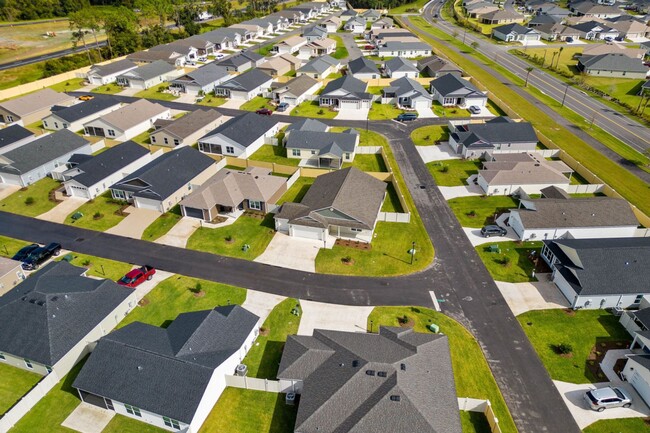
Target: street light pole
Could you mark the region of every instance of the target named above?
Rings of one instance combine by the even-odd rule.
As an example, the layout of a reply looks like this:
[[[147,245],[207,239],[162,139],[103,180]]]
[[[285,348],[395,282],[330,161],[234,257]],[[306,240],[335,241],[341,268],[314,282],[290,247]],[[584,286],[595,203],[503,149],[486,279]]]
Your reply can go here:
[[[415,250],[415,241],[412,242],[412,247],[410,251],[409,252],[411,256],[410,264],[412,265],[413,264],[414,256],[416,251]]]
[[[465,44],[465,40],[467,32],[467,31],[466,27],[464,30],[463,39],[462,43]]]
[[[561,107],[563,107],[565,102],[566,97],[570,83],[567,83],[565,89],[561,104]]]

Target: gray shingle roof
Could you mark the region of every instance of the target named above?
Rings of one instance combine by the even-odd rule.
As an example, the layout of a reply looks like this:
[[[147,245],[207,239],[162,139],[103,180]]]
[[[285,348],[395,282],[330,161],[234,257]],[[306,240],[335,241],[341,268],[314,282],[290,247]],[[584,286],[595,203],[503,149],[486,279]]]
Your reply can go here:
[[[132,323],[103,337],[99,342],[73,384],[75,388],[133,405],[139,408],[186,423],[191,422],[215,369],[240,349],[260,318],[239,306],[221,306],[214,309],[181,314],[165,329],[138,322]]]
[[[587,21],[589,22],[584,22],[571,25],[570,27],[583,32],[590,32],[596,28],[600,28],[604,32],[608,32],[613,30],[612,28],[601,23],[597,21]]]
[[[536,143],[538,140],[535,132],[531,124],[527,122],[514,122],[507,118],[500,117],[484,123],[462,125],[458,125],[452,133],[456,141],[462,143],[466,148],[475,147],[482,143],[488,148],[493,147],[493,143]]]
[[[644,73],[648,72],[648,67],[644,65],[640,59],[633,58],[621,53],[610,53],[592,56],[581,56],[579,59],[579,63],[586,69],[592,69],[607,71],[634,72],[639,72]]]
[[[75,98],[66,94],[57,92],[46,87],[45,89],[16,98],[5,101],[0,103],[0,107],[18,116],[23,117],[54,105],[66,105],[73,102]]]
[[[23,145],[0,156],[0,172],[4,172],[16,174],[23,174],[85,146],[89,145],[89,142],[82,137],[66,129],[64,129],[34,140]],[[2,160],[8,160],[9,164],[3,164]]]
[[[364,82],[350,75],[347,75],[331,81],[327,84],[321,93],[321,97],[337,91],[342,91],[346,93],[345,97],[364,99],[372,99],[372,95],[366,93],[367,83]]]
[[[259,69],[252,69],[214,87],[215,88],[249,92],[272,80],[271,76]]]
[[[112,189],[134,192],[134,196],[159,200],[163,200],[185,185],[215,162],[212,158],[191,147],[183,147],[164,154],[110,187]]]
[[[204,110],[200,109],[191,112],[175,120],[162,128],[155,131],[154,134],[163,130],[167,133],[180,139],[184,139],[200,130],[205,130],[207,125],[211,124],[223,115],[212,109]]]
[[[89,70],[88,75],[97,75],[102,77],[137,68],[137,64],[128,59],[124,59],[118,61],[109,63],[104,65],[95,65]]]
[[[518,34],[522,34],[537,33],[533,29],[523,26],[517,23],[511,23],[513,24],[508,24],[500,26],[494,28],[493,31],[497,31],[501,33],[506,35],[512,33]]]
[[[56,106],[52,107],[51,112],[61,119],[68,122],[72,122],[80,120],[111,107],[119,105],[121,103],[116,98],[110,95],[95,95],[93,99],[88,101],[69,106]]]
[[[246,51],[226,58],[218,62],[217,65],[222,66],[237,67],[241,66],[249,62],[253,62],[253,64],[264,57],[254,52]]]
[[[446,60],[441,58],[437,56],[432,56],[422,59],[417,62],[419,70],[424,73],[434,74],[440,72],[462,72],[460,68]]]
[[[291,79],[285,83],[278,83],[276,86],[274,83],[275,91],[282,93],[287,92],[297,97],[301,96],[318,84],[318,81],[311,77],[307,75],[302,75]]]
[[[214,63],[210,63],[196,69],[173,81],[177,81],[194,83],[202,87],[209,85],[224,78],[229,75],[228,71],[225,68]]]
[[[320,155],[327,154],[332,154],[341,157],[347,152],[350,153],[354,152],[358,139],[358,135],[350,133],[341,133],[323,132],[299,130],[294,130],[289,134],[285,148],[292,148],[316,150]]]
[[[419,50],[430,51],[432,47],[427,44],[422,42],[415,42],[393,41],[387,41],[384,45],[379,47],[378,50],[380,52],[390,51],[409,50],[413,50],[417,51]]]
[[[340,61],[335,59],[329,55],[325,55],[320,57],[312,59],[300,68],[297,72],[310,73],[314,73],[321,74],[323,73],[333,66],[340,64]]]
[[[432,100],[433,98],[420,83],[413,79],[405,77],[402,77],[391,82],[390,87],[382,89],[384,93],[392,92],[399,97],[407,97],[412,99],[419,98],[424,98]]]
[[[630,313],[633,314],[637,321],[641,323],[646,329],[650,329],[650,307],[642,309],[641,309],[635,312]]]
[[[104,115],[100,119],[104,122],[122,131],[126,130],[142,123],[169,110],[170,109],[157,103],[151,102],[145,99],[138,99],[137,101]],[[94,120],[85,123],[84,126],[94,121]]]
[[[650,238],[607,238],[605,239],[567,239],[545,240],[545,244],[553,253],[559,261],[555,266],[572,286],[577,293],[584,296],[593,295],[620,294],[637,294],[650,293]]]
[[[278,122],[275,116],[262,116],[255,113],[248,113],[232,118],[208,133],[198,140],[201,141],[208,140],[211,136],[220,135],[228,138],[245,147],[249,146],[277,124]]]
[[[379,70],[375,63],[367,58],[362,56],[357,58],[353,60],[348,63],[348,69],[351,74],[363,73],[365,74],[370,73],[379,75]]]
[[[303,36],[313,36],[323,38],[328,34],[327,30],[325,28],[314,25],[303,30]]]
[[[431,88],[435,90],[444,97],[449,96],[451,97],[456,96],[470,97],[479,96],[485,96],[485,94],[478,89],[470,82],[453,74],[444,74],[430,82]]]
[[[302,131],[315,131],[326,132],[329,127],[325,124],[315,119],[308,118],[304,118],[287,126],[285,133],[287,132],[299,130]]]
[[[385,67],[393,72],[399,71],[406,72],[419,72],[416,66],[411,62],[404,59],[400,57],[395,57],[385,62]]]
[[[120,75],[131,78],[138,78],[146,81],[151,79],[171,72],[176,70],[175,66],[163,60],[158,60],[153,62],[139,67],[135,69],[129,71],[124,74]]]
[[[79,342],[120,304],[132,294],[132,290],[118,285],[111,281],[88,278],[81,276],[86,270],[63,261],[50,263],[8,292],[0,298],[0,351],[47,365],[52,366]]]
[[[312,336],[288,336],[278,374],[279,378],[303,380],[303,388],[295,426],[296,431],[329,433],[340,432],[356,432],[390,433],[411,431],[433,433],[458,433],[462,432],[447,337],[441,334],[419,334],[410,329],[381,327],[378,334],[315,330]]]
[[[17,124],[12,125],[2,129],[0,129],[0,148],[7,146],[14,143],[18,141],[34,135],[34,133],[21,126]]]
[[[634,355],[629,357],[635,361],[638,362],[641,366],[650,371],[650,355]]]

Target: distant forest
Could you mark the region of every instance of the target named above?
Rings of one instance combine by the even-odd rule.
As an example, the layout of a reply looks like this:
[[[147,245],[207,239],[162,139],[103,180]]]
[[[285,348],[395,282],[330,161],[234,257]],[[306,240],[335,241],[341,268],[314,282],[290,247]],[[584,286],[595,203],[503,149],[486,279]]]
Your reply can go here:
[[[414,2],[416,0],[348,0],[348,2],[353,8],[364,9],[390,9],[406,4]]]

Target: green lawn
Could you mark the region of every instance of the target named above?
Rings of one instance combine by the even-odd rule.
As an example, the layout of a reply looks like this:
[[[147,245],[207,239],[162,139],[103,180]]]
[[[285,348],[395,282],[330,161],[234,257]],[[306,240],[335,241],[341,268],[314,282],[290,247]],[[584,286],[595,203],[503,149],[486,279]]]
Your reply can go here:
[[[315,178],[303,177],[299,177],[296,181],[283,195],[275,204],[280,205],[285,202],[292,202],[299,203],[315,180]]]
[[[5,257],[12,257],[22,248],[32,243],[4,236],[0,236],[0,256]]]
[[[460,413],[462,428],[463,433],[491,433],[490,426],[485,415],[481,412],[477,412],[461,411]]]
[[[336,59],[343,59],[348,57],[349,53],[341,37],[337,35],[331,34],[327,37],[336,41],[336,48],[334,52],[330,55]]]
[[[402,14],[407,13],[417,13],[429,0],[416,0],[415,2],[409,3],[404,4],[389,10],[389,14],[394,15]]]
[[[648,430],[649,428],[648,422],[642,418],[624,418],[620,419],[614,419],[597,421],[596,423],[592,424],[583,430],[583,433],[640,433]]]
[[[386,192],[387,192],[385,200],[382,206],[381,211],[386,212],[396,212],[400,213],[404,211],[400,202],[398,196],[397,192],[392,183],[387,182],[387,188]]]
[[[596,383],[607,379],[594,377],[587,367],[587,359],[593,347],[600,343],[607,341],[631,341],[630,335],[618,322],[618,318],[605,310],[581,310],[569,313],[562,309],[532,311],[519,315],[517,318],[549,373],[552,379],[574,383]],[[568,357],[556,353],[554,346],[562,343],[573,345],[573,355]]]
[[[271,109],[273,108],[270,104],[271,99],[260,97],[262,96],[257,96],[241,105],[239,109],[249,111],[256,111],[260,109],[265,108]]]
[[[92,90],[93,93],[105,94],[112,95],[120,92],[124,90],[124,87],[120,86],[115,83],[108,83],[110,84],[102,85],[97,87]]]
[[[260,334],[257,338],[255,344],[249,351],[242,363],[248,366],[248,376],[251,377],[275,380],[287,336],[297,334],[300,321],[300,317],[290,313],[299,303],[298,299],[288,298],[283,301],[274,307],[270,314],[263,324]]]
[[[256,52],[262,56],[269,56],[274,46],[274,44],[268,44],[261,47]]]
[[[481,166],[481,162],[474,160],[453,159],[449,160],[432,162],[426,164],[432,176],[435,180],[437,185],[442,186],[462,186],[467,185],[467,180],[471,175],[476,174]]]
[[[168,430],[156,427],[138,420],[118,414],[112,418],[112,419],[102,432],[103,433],[167,433]]]
[[[398,115],[404,113],[404,110],[398,109],[394,105],[388,104],[382,104],[378,101],[373,103],[371,108],[369,112],[369,120],[385,120],[396,119]]]
[[[49,86],[50,90],[51,89],[58,92],[72,92],[84,87],[84,83],[85,79],[81,78],[76,78],[68,80]]]
[[[161,214],[152,224],[147,227],[143,233],[142,238],[143,240],[154,241],[167,233],[175,224],[179,222],[182,217],[179,205],[175,205],[169,212]]]
[[[473,196],[469,197],[461,197],[448,200],[448,203],[463,227],[481,228],[487,224],[492,224],[494,215],[512,208],[516,208],[517,204],[516,200],[508,196]]]
[[[212,107],[218,107],[224,104],[225,104],[228,99],[224,97],[218,97],[211,95],[206,95],[201,101],[196,104],[200,105]]]
[[[15,367],[9,365],[5,363],[0,363],[0,376],[2,379],[0,382],[0,417],[4,414],[34,386],[41,380],[42,376],[38,374]]]
[[[17,191],[4,199],[0,201],[0,210],[23,215],[31,217],[35,217],[48,211],[55,207],[58,203],[49,200],[49,195],[51,191],[59,187],[60,183],[48,177],[46,177],[23,189]],[[28,199],[32,201],[31,204],[27,204]]]
[[[443,106],[436,101],[434,101],[431,108],[434,113],[439,117],[468,117],[470,114],[468,110],[453,106]]]
[[[254,391],[228,387],[222,394],[198,433],[221,433],[225,432],[236,433],[292,433],[295,423],[298,406],[289,406],[284,403],[284,394],[259,391]]]
[[[477,246],[476,250],[494,280],[514,283],[536,281],[531,275],[535,265],[528,258],[532,250],[536,251],[538,256],[541,250],[542,242],[538,241],[530,242],[517,242],[508,241],[504,242],[489,243]],[[501,253],[489,251],[490,245],[498,245]]]
[[[564,72],[568,72],[574,74],[578,71],[576,70],[577,60],[577,56],[581,55],[585,45],[579,45],[577,46],[563,46],[561,53],[558,46],[556,50],[555,48],[528,48],[526,52],[529,56],[536,57],[539,59],[544,59],[545,67],[549,67],[552,60],[554,65],[557,65],[558,69]],[[521,50],[522,46],[515,49]]]
[[[588,85],[598,89],[623,102],[628,104],[636,109],[640,101],[640,97],[638,94],[642,85],[645,80],[616,78],[610,78],[590,76],[585,77],[585,83]]]
[[[480,347],[470,333],[457,322],[443,314],[423,307],[376,307],[369,316],[368,327],[372,321],[373,331],[377,332],[379,326],[400,326],[397,319],[405,315],[414,321],[414,329],[418,332],[431,333],[426,328],[427,324],[434,323],[440,326],[440,332],[448,336],[450,348],[456,388],[458,396],[490,400],[501,427],[503,433],[516,433],[516,428]],[[483,430],[475,430],[479,433]]]
[[[219,283],[177,275],[173,275],[160,283],[144,297],[144,301],[119,323],[118,328],[123,327],[130,323],[137,321],[160,327],[165,327],[181,313],[212,309],[218,306],[228,305],[228,303],[241,305],[246,300],[246,290],[241,288]],[[203,291],[202,295],[197,292]]]
[[[87,275],[97,276],[98,277],[116,281],[126,274],[133,267],[130,264],[93,256],[72,252],[73,258],[70,262],[73,265],[88,268]],[[61,255],[59,260],[64,259]]]
[[[43,62],[38,62],[38,63],[11,68],[5,70],[0,72],[0,90],[6,89],[38,80],[43,78],[43,69],[42,71]]]
[[[169,88],[169,83],[161,83],[157,85],[141,91],[135,94],[134,96],[140,98],[155,99],[167,101],[172,101],[179,98],[170,93],[165,93],[161,90],[165,90]]]
[[[445,126],[437,126],[434,125],[417,128],[411,134],[411,138],[416,145],[433,145],[437,141],[447,141],[449,138],[448,128]]]
[[[132,142],[133,141],[145,147],[149,148],[150,144],[151,144],[150,139],[150,135],[154,130],[153,128],[143,132],[132,138]]]
[[[104,231],[118,224],[125,217],[114,213],[123,206],[122,202],[115,201],[112,197],[109,191],[92,200],[88,201],[66,217],[65,224],[100,231]],[[84,215],[75,221],[70,217],[79,211]]]
[[[329,107],[320,107],[318,101],[305,101],[297,106],[289,113],[293,116],[299,116],[313,118],[322,118],[331,119],[335,117],[338,113],[329,109]]]
[[[369,86],[367,90],[367,92],[374,95],[378,95],[378,96],[382,95],[382,90],[385,88],[382,86]]]
[[[344,163],[343,168],[351,165],[357,168],[362,171],[369,172],[386,172],[388,171],[383,159],[380,154],[356,154],[354,159],[352,163]]]
[[[254,259],[264,251],[275,233],[273,214],[269,214],[262,220],[244,215],[240,216],[234,224],[218,228],[210,228],[202,227],[196,230],[187,242],[187,248],[222,255],[250,260]],[[246,252],[242,249],[244,245],[249,245],[250,249]]]
[[[251,160],[261,161],[266,162],[297,167],[301,160],[297,158],[288,158],[286,155],[286,149],[280,145],[275,146],[271,145],[264,145],[251,156],[248,158]]]

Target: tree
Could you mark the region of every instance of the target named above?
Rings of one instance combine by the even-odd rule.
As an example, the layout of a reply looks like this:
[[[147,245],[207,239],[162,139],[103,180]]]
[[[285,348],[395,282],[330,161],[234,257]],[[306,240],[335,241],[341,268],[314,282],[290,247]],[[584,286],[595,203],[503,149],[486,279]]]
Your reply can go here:
[[[171,0],[137,0],[135,4],[141,11],[143,17],[158,17],[160,26],[164,26],[167,20],[174,12],[173,4]]]
[[[556,65],[556,69],[559,65],[559,63],[562,52],[564,49],[564,47],[560,47],[558,53]]]
[[[525,69],[527,73],[526,72],[525,86],[523,87],[527,87],[527,85],[530,73],[535,69],[532,67],[528,67]]]
[[[95,9],[89,7],[72,13],[69,16],[71,28],[74,22],[74,27],[79,29],[90,30],[94,39],[96,48],[98,52],[100,61],[104,60],[103,59],[97,36],[97,33],[100,29],[100,21],[99,14],[97,14]]]
[[[109,13],[104,17],[104,26],[111,51],[113,56],[120,56],[137,51],[141,45],[141,40],[137,18],[133,11],[124,7],[120,7]]]
[[[212,6],[211,10],[214,16],[221,16],[224,21],[224,25],[227,26],[231,25],[233,22],[232,8],[232,4],[227,0],[213,0]]]
[[[74,13],[70,15],[69,27],[72,32],[73,49],[74,47],[75,49],[80,40],[88,56],[88,60],[91,65],[92,61],[89,50],[86,43],[85,36],[86,31],[84,27],[85,27],[85,20],[82,14]]]
[[[178,16],[176,22],[176,26],[182,26],[185,33],[189,36],[197,35],[200,31],[201,26],[194,21],[198,14],[198,10],[196,6],[192,5],[186,5],[183,7],[178,9]]]
[[[173,41],[174,39],[170,31],[165,27],[159,25],[155,25],[143,30],[141,37],[141,43],[143,48],[148,48],[159,45],[168,43]]]
[[[479,43],[476,41],[474,41],[469,45],[475,50],[479,47]]]

